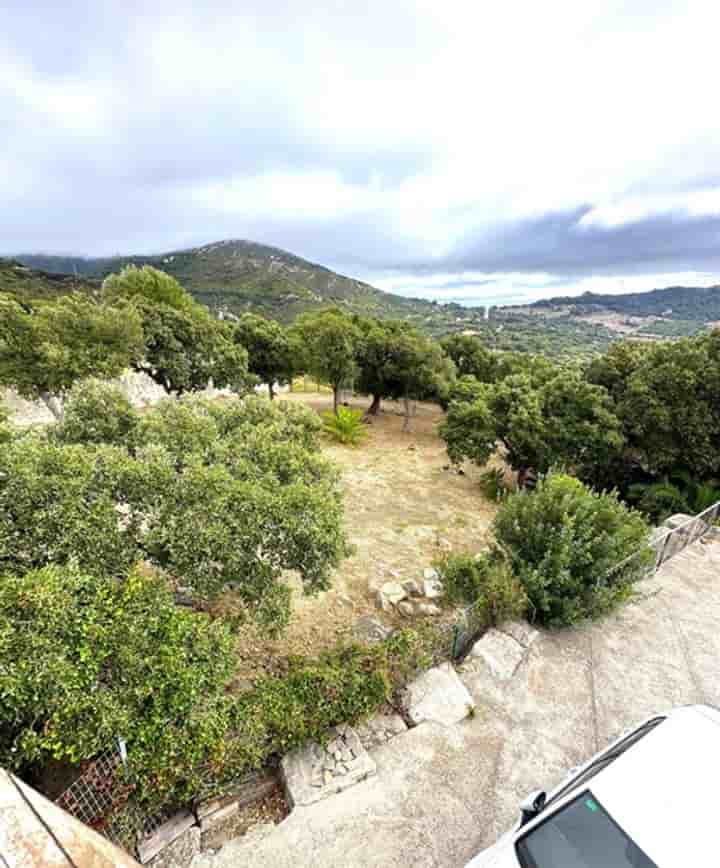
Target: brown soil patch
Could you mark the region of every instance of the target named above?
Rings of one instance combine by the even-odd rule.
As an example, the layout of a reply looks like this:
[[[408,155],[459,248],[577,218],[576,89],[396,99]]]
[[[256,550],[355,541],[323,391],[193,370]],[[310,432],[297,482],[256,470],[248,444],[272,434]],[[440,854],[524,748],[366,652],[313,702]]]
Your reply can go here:
[[[271,669],[277,660],[289,654],[314,654],[350,636],[352,626],[362,615],[380,616],[375,601],[377,588],[386,581],[422,578],[422,573],[444,549],[479,551],[485,546],[487,533],[495,513],[495,506],[484,498],[477,485],[479,470],[468,466],[462,476],[450,467],[444,444],[436,432],[443,413],[435,404],[417,404],[411,433],[402,433],[401,405],[387,402],[370,426],[367,441],[355,448],[327,442],[322,451],[341,468],[348,536],[356,552],[343,562],[333,577],[333,589],[312,597],[305,596],[297,583],[291,582],[294,591],[292,621],[278,640],[269,640],[250,627],[244,630],[239,645],[241,652],[239,679]],[[282,400],[301,401],[320,413],[332,408],[332,396],[316,394],[283,394]],[[367,400],[353,399],[350,406],[365,409]],[[391,626],[393,620],[384,614],[381,619]]]

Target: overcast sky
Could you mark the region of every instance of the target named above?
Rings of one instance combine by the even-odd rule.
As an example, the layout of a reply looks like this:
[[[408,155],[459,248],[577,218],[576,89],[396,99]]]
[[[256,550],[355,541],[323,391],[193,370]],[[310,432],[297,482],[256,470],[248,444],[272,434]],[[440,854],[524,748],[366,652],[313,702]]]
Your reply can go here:
[[[662,0],[503,2],[444,0],[239,0],[235,2],[166,0],[0,0],[0,255],[31,251],[94,254],[165,251],[226,238],[245,238],[274,245],[400,293],[480,303],[580,291],[627,291],[677,283],[720,284],[720,116],[718,112],[718,3]]]

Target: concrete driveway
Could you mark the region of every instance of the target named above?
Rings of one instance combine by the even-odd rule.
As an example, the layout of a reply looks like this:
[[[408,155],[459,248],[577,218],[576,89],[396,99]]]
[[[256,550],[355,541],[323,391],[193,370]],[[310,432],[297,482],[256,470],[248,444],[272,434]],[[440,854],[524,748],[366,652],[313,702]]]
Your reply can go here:
[[[457,868],[514,822],[521,798],[534,788],[548,788],[559,782],[568,770],[645,716],[678,704],[704,702],[720,705],[720,542],[698,543],[669,561],[655,577],[638,587],[639,598],[608,619],[579,629],[542,633],[511,680],[499,682],[479,659],[460,667],[460,676],[478,704],[477,715],[449,728],[426,721],[373,751],[378,775],[320,803],[297,809],[278,827],[261,827],[212,855],[204,854],[193,863],[194,868],[383,868],[393,866],[425,868]]]

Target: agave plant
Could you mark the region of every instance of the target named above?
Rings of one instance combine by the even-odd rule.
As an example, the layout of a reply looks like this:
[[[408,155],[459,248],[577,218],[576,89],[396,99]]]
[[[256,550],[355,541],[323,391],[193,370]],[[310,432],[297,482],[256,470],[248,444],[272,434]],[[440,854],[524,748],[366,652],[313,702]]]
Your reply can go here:
[[[336,414],[330,411],[323,414],[323,431],[331,438],[346,445],[358,445],[367,437],[368,431],[362,420],[363,412],[340,405]]]

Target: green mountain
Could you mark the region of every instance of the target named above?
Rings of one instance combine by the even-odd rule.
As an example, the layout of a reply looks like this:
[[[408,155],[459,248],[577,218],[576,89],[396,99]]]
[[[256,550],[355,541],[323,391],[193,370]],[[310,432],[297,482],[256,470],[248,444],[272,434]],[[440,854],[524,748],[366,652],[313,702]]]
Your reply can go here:
[[[212,308],[237,314],[249,309],[288,323],[300,312],[336,304],[353,312],[412,320],[418,324],[443,319],[437,312],[444,308],[448,317],[460,315],[467,310],[457,305],[439,305],[433,302],[406,298],[383,292],[363,282],[343,276],[280,249],[246,241],[231,240],[157,255],[98,258],[34,255],[23,255],[16,257],[25,265],[48,272],[75,274],[93,280],[99,280],[129,264],[154,266],[172,275],[200,301]]]
[[[627,293],[615,295],[586,292],[580,296],[572,297],[558,297],[535,302],[531,307],[540,309],[569,307],[572,314],[585,315],[605,311],[612,311],[629,316],[640,317],[656,316],[665,319],[690,321],[704,323],[720,320],[720,284],[709,288],[679,286],[653,290],[646,292]]]
[[[75,276],[71,273],[50,273],[30,267],[17,260],[7,259],[0,259],[0,292],[7,293],[20,302],[32,300],[50,299],[76,291],[90,292],[99,288],[99,282]]]

